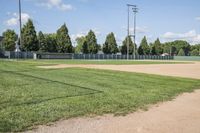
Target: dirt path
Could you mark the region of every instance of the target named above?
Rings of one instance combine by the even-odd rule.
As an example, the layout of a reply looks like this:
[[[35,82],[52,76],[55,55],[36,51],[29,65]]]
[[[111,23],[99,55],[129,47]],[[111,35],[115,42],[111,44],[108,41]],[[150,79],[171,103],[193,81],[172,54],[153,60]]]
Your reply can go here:
[[[195,91],[197,92],[191,93],[187,93],[180,96],[174,100],[168,102],[162,103],[158,106],[155,106],[144,112],[140,111],[123,117],[114,117],[110,115],[100,117],[92,118],[84,118],[72,119],[58,122],[54,125],[50,126],[41,126],[37,129],[29,132],[30,133],[35,133],[33,132],[42,133],[200,133],[200,90]]]
[[[60,68],[68,68],[72,67],[89,68],[99,69],[110,70],[114,70],[130,72],[135,72],[153,74],[171,76],[184,77],[189,78],[193,78],[200,79],[200,62],[193,62],[195,63],[187,64],[162,64],[144,65],[69,65],[63,64],[51,66],[40,66],[40,68],[44,68],[48,69],[55,68],[53,69]]]

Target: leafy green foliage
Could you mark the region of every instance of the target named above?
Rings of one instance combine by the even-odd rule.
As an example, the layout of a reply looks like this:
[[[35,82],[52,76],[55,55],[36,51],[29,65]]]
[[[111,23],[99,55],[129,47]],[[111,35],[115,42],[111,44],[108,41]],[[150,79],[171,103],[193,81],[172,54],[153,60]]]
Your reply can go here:
[[[79,53],[83,52],[83,45],[85,41],[86,40],[84,36],[82,37],[80,37],[76,38],[77,45],[75,49],[75,53]]]
[[[179,49],[181,50],[179,51],[178,56],[185,56],[185,53],[183,49]]]
[[[105,43],[103,45],[103,52],[106,54],[116,54],[118,51],[117,43],[113,32],[111,32],[111,33],[107,35]]]
[[[56,39],[57,43],[57,49],[59,53],[71,53],[73,52],[73,48],[72,43],[70,37],[68,33],[68,28],[67,30],[66,24],[62,25],[57,31],[57,35]]]
[[[142,40],[140,45],[138,49],[138,54],[141,55],[149,55],[150,53],[150,48],[147,42],[146,36],[144,36],[144,38]]]
[[[172,51],[176,53],[174,54],[178,54],[181,49],[184,51],[185,55],[189,55],[190,48],[190,44],[188,42],[180,40],[179,40],[172,42],[172,46],[176,47],[175,48],[175,51]]]
[[[48,52],[48,47],[47,42],[43,33],[41,31],[38,33],[38,37],[39,49],[40,52]]]
[[[195,48],[192,52],[191,50],[191,56],[200,56],[200,51],[196,49]]]
[[[17,35],[14,30],[11,30],[9,29],[4,32],[3,33],[3,37],[4,37],[2,42],[4,49],[4,50],[9,51],[14,51],[15,49],[15,44],[17,40]]]
[[[39,49],[39,47],[36,33],[35,28],[33,24],[32,20],[29,19],[27,23],[26,23],[22,29],[22,33],[21,48],[23,51],[38,51]]]
[[[130,36],[128,38],[127,36],[123,42],[123,44],[121,48],[121,53],[125,55],[126,53],[127,55],[127,43],[130,43],[129,44],[129,54],[132,55],[134,53],[134,45],[132,40]],[[136,48],[137,46],[135,45]],[[137,48],[136,49],[137,52]],[[127,42],[127,41],[128,41],[129,42]]]
[[[58,52],[57,49],[57,43],[56,39],[57,41],[56,36],[58,35],[54,34],[45,34],[45,38],[47,46],[47,51],[50,52]]]
[[[161,55],[163,52],[163,48],[161,43],[159,39],[159,37],[154,43],[152,47],[152,51],[151,49],[152,55]]]
[[[96,54],[98,51],[98,46],[96,36],[95,34],[91,29],[86,37],[86,41],[88,50],[88,52],[92,54]],[[86,46],[83,47],[86,48]]]

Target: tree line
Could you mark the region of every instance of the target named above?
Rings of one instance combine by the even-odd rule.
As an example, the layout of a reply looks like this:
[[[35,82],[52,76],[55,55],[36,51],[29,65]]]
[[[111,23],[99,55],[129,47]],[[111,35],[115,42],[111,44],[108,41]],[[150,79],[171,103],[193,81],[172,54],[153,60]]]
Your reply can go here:
[[[27,23],[22,27],[21,42],[19,42],[21,51],[30,51],[60,53],[74,53],[93,54],[97,54],[100,50],[105,54],[115,54],[119,53],[123,54],[127,54],[127,43],[129,43],[129,51],[128,51],[130,55],[134,54],[139,55],[160,55],[164,53],[168,53],[169,55],[188,56],[200,56],[200,44],[190,45],[187,41],[179,40],[171,42],[161,43],[159,39],[152,43],[148,43],[146,37],[143,38],[138,48],[136,44],[134,44],[130,36],[125,38],[121,46],[118,46],[114,33],[112,32],[106,36],[105,44],[101,45],[97,43],[97,39],[94,31],[90,30],[86,36],[76,38],[77,46],[73,47],[66,24],[64,24],[58,29],[56,33],[50,34],[44,34],[42,31],[36,32],[33,22],[29,19]],[[6,51],[15,51],[15,41],[19,40],[17,35],[14,30],[9,29],[2,33],[4,38],[2,43]]]

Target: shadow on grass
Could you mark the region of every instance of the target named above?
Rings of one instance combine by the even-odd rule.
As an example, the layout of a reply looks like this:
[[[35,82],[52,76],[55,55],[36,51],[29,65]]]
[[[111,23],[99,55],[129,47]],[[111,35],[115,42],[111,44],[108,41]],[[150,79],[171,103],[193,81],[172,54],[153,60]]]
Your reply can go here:
[[[80,86],[67,83],[54,80],[44,78],[31,75],[21,73],[14,71],[8,71],[0,70],[0,72],[4,73],[8,73],[12,74],[26,77],[35,79],[40,80],[42,80],[48,82],[60,84],[68,86],[80,88],[86,90],[94,91],[98,93],[103,93],[103,91],[97,90],[91,88],[85,87]]]

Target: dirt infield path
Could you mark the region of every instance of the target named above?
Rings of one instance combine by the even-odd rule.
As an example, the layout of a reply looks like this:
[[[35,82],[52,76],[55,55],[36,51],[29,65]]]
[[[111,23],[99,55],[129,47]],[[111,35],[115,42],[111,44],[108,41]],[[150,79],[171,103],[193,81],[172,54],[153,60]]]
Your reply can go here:
[[[51,66],[40,66],[40,68],[44,68],[48,69],[55,68],[53,69],[60,68],[70,68],[74,67],[85,68],[99,69],[110,70],[114,70],[130,72],[135,72],[153,74],[171,76],[184,77],[189,78],[193,78],[200,79],[200,62],[193,62],[195,63],[185,64],[162,64],[144,65],[69,65],[63,64]]]
[[[144,112],[140,111],[123,117],[114,117],[110,115],[100,117],[92,118],[84,118],[72,119],[58,122],[51,126],[41,126],[37,129],[29,132],[30,133],[35,133],[33,132],[42,133],[200,133],[200,90],[195,91],[197,92],[191,93],[186,93],[180,96],[174,100],[168,102],[162,103],[149,109],[148,111]]]

